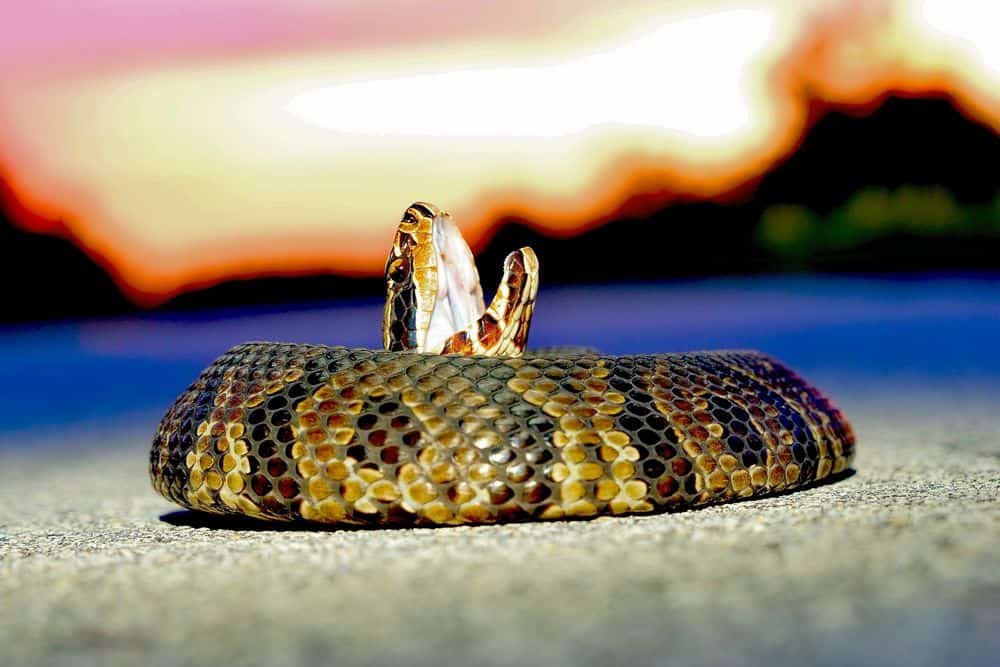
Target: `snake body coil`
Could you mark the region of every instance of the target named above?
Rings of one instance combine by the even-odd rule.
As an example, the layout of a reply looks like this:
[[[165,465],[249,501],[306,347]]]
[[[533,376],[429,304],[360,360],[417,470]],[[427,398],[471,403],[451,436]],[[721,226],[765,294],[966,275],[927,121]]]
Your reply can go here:
[[[350,524],[413,525],[475,523],[651,512],[763,495],[807,485],[847,468],[854,453],[854,438],[849,424],[822,394],[776,360],[755,352],[719,352],[613,357],[587,353],[513,357],[455,356],[289,344],[251,343],[235,347],[213,363],[167,412],[155,435],[149,464],[153,485],[164,497],[194,510],[278,520]]]

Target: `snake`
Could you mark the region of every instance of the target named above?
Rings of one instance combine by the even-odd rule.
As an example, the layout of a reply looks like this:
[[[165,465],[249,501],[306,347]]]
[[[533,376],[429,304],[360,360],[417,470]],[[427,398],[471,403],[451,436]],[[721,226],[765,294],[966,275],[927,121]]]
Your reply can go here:
[[[317,526],[428,526],[553,520],[665,512],[798,490],[847,471],[856,450],[850,423],[829,398],[777,359],[756,351],[728,350],[612,356],[577,348],[525,349],[538,288],[538,259],[529,247],[508,254],[497,293],[487,308],[472,253],[450,215],[433,205],[418,201],[405,210],[387,259],[382,349],[254,341],[233,347],[212,363],[171,405],[153,435],[149,468],[153,489],[169,500],[193,511]]]

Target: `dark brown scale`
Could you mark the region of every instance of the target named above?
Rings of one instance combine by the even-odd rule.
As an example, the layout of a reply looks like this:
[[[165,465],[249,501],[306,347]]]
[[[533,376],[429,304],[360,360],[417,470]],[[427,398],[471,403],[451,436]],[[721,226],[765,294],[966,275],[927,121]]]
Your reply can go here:
[[[256,495],[260,496],[264,496],[270,492],[272,488],[271,482],[263,475],[257,474],[252,477],[251,487]]]
[[[535,481],[530,481],[522,488],[522,494],[525,501],[532,504],[540,503],[551,495],[551,490],[545,484]]]
[[[297,482],[293,479],[289,477],[283,477],[278,482],[277,489],[278,487],[279,492],[284,498],[289,499],[294,498],[299,492],[299,487]]]
[[[297,520],[309,511],[315,520],[400,525],[550,519],[580,511],[580,516],[674,509],[797,488],[846,468],[855,452],[851,426],[823,395],[775,360],[756,353],[721,352],[625,357],[556,353],[521,359],[490,357],[452,357],[302,345],[254,343],[234,347],[211,366],[177,399],[159,426],[149,458],[153,486],[168,499],[195,510],[253,514],[262,518]],[[329,515],[317,515],[321,500],[337,503]]]

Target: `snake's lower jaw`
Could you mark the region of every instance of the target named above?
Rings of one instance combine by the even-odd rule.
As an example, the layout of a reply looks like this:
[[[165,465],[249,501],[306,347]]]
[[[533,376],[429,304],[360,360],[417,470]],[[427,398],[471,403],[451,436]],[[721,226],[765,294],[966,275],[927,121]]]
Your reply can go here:
[[[499,342],[494,353],[499,355],[520,356],[526,348],[538,285],[538,273],[539,267],[537,257],[531,247],[524,247],[507,256],[504,266],[504,275],[496,297],[491,305],[491,309],[495,307],[504,325]]]

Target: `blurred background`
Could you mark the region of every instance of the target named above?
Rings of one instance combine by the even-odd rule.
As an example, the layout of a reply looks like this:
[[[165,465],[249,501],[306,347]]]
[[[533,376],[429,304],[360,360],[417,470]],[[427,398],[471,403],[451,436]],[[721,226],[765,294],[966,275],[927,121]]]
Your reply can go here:
[[[522,244],[536,248],[542,271],[533,344],[591,344],[612,353],[752,346],[777,355],[848,398],[901,382],[914,393],[956,392],[987,401],[1000,382],[1000,102],[1000,6],[976,0],[527,1],[403,0],[163,2],[37,0],[0,3],[0,282],[4,287],[0,343],[2,443],[42,437],[70,446],[90,429],[134,427],[141,441],[174,396],[227,346],[253,338],[379,346],[383,262],[401,211],[413,200],[429,200],[451,211],[476,253],[487,291],[498,279],[503,255]]]

